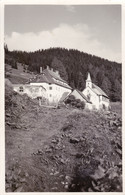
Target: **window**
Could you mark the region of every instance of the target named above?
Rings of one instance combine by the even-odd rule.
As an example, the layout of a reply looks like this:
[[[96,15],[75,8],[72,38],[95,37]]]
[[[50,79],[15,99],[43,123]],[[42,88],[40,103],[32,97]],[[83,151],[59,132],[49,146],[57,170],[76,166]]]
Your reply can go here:
[[[102,104],[102,107],[105,111],[106,107],[105,104]]]
[[[52,97],[52,94],[48,95],[51,97]]]
[[[23,86],[20,86],[19,88],[19,92],[23,92],[24,91]]]
[[[87,95],[88,100],[92,99],[91,98],[91,96],[89,92]]]
[[[49,90],[52,90],[52,87],[49,87]]]

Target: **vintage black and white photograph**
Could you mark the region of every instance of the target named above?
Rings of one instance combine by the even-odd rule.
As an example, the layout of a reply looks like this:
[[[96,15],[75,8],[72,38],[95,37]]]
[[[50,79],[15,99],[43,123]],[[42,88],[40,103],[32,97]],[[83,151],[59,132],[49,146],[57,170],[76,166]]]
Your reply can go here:
[[[33,4],[5,4],[4,9],[4,60],[5,64],[4,68],[5,76],[5,191],[8,192],[123,192],[122,153],[122,67],[121,44],[122,22],[121,20],[122,8],[121,4]]]

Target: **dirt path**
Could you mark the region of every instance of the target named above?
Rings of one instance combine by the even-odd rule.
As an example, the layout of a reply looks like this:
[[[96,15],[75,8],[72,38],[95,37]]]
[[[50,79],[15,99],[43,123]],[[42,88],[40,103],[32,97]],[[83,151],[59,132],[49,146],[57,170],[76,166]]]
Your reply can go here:
[[[28,163],[32,164],[31,163],[32,159],[32,154],[38,152],[39,148],[42,148],[43,144],[51,137],[55,134],[59,132],[58,131],[65,122],[66,118],[70,111],[66,109],[60,110],[56,109],[37,108],[34,107],[34,109],[30,110],[29,109],[27,113],[23,113],[20,117],[19,126],[19,128],[11,128],[11,130],[9,126],[6,126],[6,164],[8,169],[8,166],[12,167],[12,164],[16,161],[20,162],[22,167],[22,164],[25,164],[25,162],[28,158]]]

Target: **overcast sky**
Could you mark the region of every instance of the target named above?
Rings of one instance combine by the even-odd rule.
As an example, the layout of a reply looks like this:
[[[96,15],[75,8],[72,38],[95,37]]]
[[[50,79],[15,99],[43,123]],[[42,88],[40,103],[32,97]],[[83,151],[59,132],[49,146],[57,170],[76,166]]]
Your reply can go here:
[[[40,49],[46,49],[52,47],[60,47],[76,49],[94,55],[111,60],[112,61],[121,62],[121,9],[120,5],[71,5],[67,6],[63,5],[5,5],[5,42],[7,43],[9,50],[13,50],[34,51]]]

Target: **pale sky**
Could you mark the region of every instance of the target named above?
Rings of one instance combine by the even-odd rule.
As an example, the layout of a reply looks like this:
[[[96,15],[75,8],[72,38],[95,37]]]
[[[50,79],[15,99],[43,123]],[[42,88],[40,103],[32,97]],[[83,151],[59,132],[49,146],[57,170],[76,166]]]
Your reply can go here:
[[[51,47],[60,47],[70,49],[77,49],[80,51],[101,57],[112,61],[121,62],[121,5],[57,5],[5,5],[5,42],[7,43],[9,50],[13,50],[34,51],[41,49],[47,49]]]

